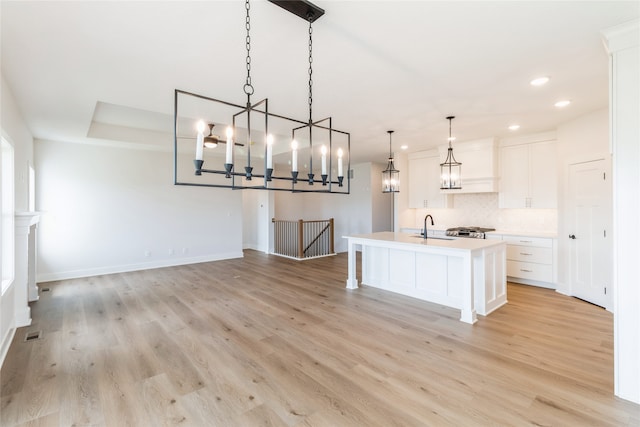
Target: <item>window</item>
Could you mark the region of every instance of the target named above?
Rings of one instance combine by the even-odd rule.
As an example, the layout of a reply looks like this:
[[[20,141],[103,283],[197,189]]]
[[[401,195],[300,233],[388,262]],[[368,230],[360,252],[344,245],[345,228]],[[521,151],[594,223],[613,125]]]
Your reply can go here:
[[[1,295],[5,292],[14,280],[14,254],[15,250],[14,243],[14,236],[15,232],[14,225],[14,159],[13,146],[3,138],[1,138],[0,163],[0,202],[1,220],[0,233],[1,249],[0,256],[1,258],[0,269],[2,281],[1,284]]]

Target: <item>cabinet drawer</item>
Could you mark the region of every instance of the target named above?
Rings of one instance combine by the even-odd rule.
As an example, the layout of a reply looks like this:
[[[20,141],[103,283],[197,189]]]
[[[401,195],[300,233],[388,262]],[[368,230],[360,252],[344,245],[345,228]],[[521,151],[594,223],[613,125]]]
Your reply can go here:
[[[536,237],[516,236],[510,236],[505,235],[503,239],[509,245],[531,246],[536,247],[541,247],[552,248],[553,244],[553,239],[547,238]]]
[[[523,246],[508,244],[507,247],[507,259],[510,260],[552,265],[552,248],[543,247]]]
[[[507,276],[517,278],[533,280],[552,283],[552,265],[529,263],[526,262],[507,260]]]

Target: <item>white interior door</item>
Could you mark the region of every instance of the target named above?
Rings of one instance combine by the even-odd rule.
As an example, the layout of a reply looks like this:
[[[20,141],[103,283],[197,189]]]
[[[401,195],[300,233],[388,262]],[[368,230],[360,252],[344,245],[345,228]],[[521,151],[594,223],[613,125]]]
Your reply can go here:
[[[612,275],[612,261],[611,216],[612,212],[611,195],[607,164],[604,159],[569,165],[569,202],[570,222],[566,225],[570,235],[561,237],[570,239],[571,251],[571,283],[572,295],[603,307],[611,307]]]

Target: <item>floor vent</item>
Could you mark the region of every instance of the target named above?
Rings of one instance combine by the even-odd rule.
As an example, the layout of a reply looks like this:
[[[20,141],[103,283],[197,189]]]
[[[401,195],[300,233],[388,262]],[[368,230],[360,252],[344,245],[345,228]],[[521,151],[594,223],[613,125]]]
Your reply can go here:
[[[41,292],[49,292],[50,290],[50,288],[46,287],[45,287],[41,289]]]
[[[40,339],[42,335],[42,331],[31,331],[33,332],[28,332],[26,333],[24,341],[27,342],[31,341],[38,340]]]

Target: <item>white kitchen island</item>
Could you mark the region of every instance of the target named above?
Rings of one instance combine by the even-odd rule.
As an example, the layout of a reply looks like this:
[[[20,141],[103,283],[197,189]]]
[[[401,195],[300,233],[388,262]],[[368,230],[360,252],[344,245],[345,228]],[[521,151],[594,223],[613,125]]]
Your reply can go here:
[[[461,321],[472,324],[477,321],[477,314],[487,315],[507,302],[506,287],[506,245],[504,241],[466,238],[447,240],[432,238],[424,239],[413,234],[388,232],[345,236],[348,241],[348,270],[347,289],[358,289],[358,281],[356,277],[356,251],[359,246],[362,252],[362,284],[379,288],[436,303],[461,310]]]

